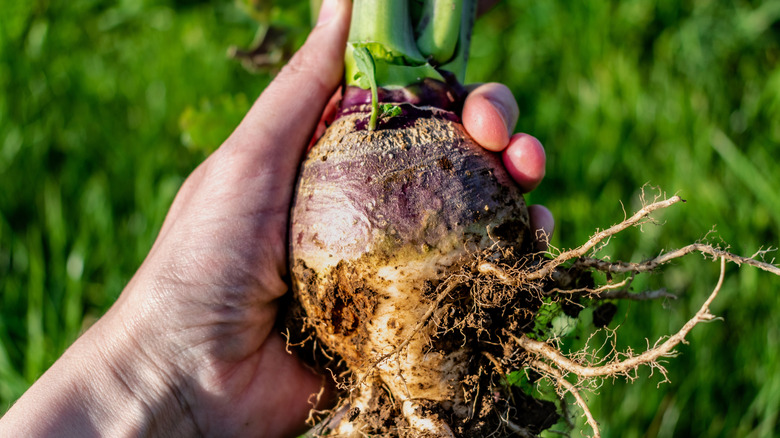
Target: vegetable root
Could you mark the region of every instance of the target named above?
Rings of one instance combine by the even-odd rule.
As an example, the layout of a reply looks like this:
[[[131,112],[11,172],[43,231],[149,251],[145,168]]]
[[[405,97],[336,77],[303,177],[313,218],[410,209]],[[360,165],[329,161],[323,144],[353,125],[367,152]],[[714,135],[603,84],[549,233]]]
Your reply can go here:
[[[590,412],[581,391],[596,387],[601,378],[612,377],[635,379],[638,367],[648,366],[666,376],[666,371],[658,360],[675,355],[674,350],[697,324],[715,319],[708,309],[722,287],[727,262],[752,266],[780,276],[780,268],[761,259],[768,251],[758,251],[754,257],[742,257],[703,243],[696,243],[638,263],[613,262],[596,258],[594,250],[619,232],[651,222],[651,213],[682,202],[677,196],[648,203],[635,214],[614,226],[597,233],[582,246],[556,255],[514,254],[517,248],[496,242],[476,252],[467,251],[451,264],[448,276],[440,280],[434,291],[425,293],[415,305],[424,308],[416,314],[415,323],[401,337],[393,338],[383,352],[357,370],[352,368],[352,383],[345,387],[344,395],[361,414],[323,423],[317,433],[340,436],[416,436],[427,437],[494,436],[534,436],[558,420],[555,407],[533,398],[507,383],[506,376],[514,371],[524,372],[533,381],[548,379],[559,389],[561,397],[568,392],[582,411],[594,437],[600,436],[599,424]],[[558,303],[581,298],[597,304],[606,300],[667,297],[673,296],[666,291],[632,292],[628,289],[635,275],[656,270],[662,265],[694,252],[720,260],[721,271],[718,283],[699,311],[675,334],[656,343],[641,354],[608,352],[606,362],[588,351],[562,353],[556,335],[539,330],[533,323],[542,302]],[[443,339],[450,340],[449,364],[439,366],[438,373],[422,374],[418,371],[438,353]],[[590,272],[605,272],[626,277],[610,280],[605,286],[588,283]],[[429,392],[422,397],[408,387],[427,380]],[[384,414],[385,422],[376,422]],[[444,370],[457,370],[448,375]]]

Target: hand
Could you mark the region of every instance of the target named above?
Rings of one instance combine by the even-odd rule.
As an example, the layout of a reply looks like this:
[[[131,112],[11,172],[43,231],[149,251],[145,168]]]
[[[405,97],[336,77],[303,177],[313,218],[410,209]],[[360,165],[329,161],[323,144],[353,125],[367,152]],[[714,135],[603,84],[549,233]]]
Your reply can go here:
[[[113,307],[65,353],[13,407],[0,422],[0,436],[113,436],[140,435],[183,436],[293,436],[300,430],[311,406],[310,396],[319,392],[325,381],[285,351],[284,339],[273,330],[279,298],[287,291],[285,286],[288,216],[297,169],[324,107],[341,80],[343,52],[348,30],[350,1],[326,1],[318,24],[305,45],[263,93],[229,139],[186,179],[148,256]],[[544,150],[536,139],[524,134],[510,136],[517,118],[517,105],[508,89],[495,83],[475,88],[465,103],[463,118],[467,130],[483,147],[502,152],[508,170],[524,190],[534,189],[544,174]],[[551,232],[551,215],[542,207],[531,209],[535,224]]]
[[[462,117],[464,126],[475,141],[486,149],[502,154],[502,158],[507,171],[524,192],[529,192],[536,188],[545,175],[546,155],[543,147],[537,139],[525,133],[513,134],[519,114],[518,106],[510,90],[502,84],[490,83],[473,87],[464,104]],[[531,204],[528,208],[532,228],[536,230],[537,250],[545,250],[554,227],[554,220],[552,214],[545,206]]]

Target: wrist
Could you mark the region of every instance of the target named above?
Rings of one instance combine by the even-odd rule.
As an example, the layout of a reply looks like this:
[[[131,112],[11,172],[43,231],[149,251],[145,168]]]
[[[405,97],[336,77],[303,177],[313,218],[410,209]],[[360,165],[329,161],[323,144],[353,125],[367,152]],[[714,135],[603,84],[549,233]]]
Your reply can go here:
[[[95,436],[197,436],[197,428],[188,410],[184,395],[173,384],[172,376],[158,364],[140,354],[129,334],[107,336],[100,321],[67,350],[63,355],[9,411],[0,422],[0,436],[27,436],[31,437],[60,436],[76,437]]]
[[[88,384],[95,393],[93,411],[106,411],[105,406],[110,406],[112,411],[103,414],[108,426],[114,428],[113,433],[100,433],[106,436],[142,436],[187,437],[199,435],[189,408],[191,398],[186,394],[183,375],[168,359],[147,355],[148,348],[144,348],[141,342],[148,341],[142,333],[136,333],[133,326],[113,323],[109,321],[104,321],[109,328],[95,327],[89,338],[85,338],[85,349],[96,353],[93,383]]]

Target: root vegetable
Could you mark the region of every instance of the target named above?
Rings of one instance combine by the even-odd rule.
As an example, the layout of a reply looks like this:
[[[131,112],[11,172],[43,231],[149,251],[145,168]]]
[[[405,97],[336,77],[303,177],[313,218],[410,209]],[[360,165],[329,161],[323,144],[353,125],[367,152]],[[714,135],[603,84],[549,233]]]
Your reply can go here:
[[[642,364],[664,371],[660,363],[697,323],[711,319],[708,308],[722,281],[694,319],[668,340],[638,355],[609,352],[604,359],[585,352],[561,353],[551,324],[550,307],[575,318],[585,304],[600,308],[593,324],[605,328],[615,311],[611,300],[670,297],[665,290],[634,294],[629,288],[633,277],[692,251],[780,274],[776,265],[742,257],[699,243],[636,264],[597,259],[594,252],[612,236],[628,228],[645,223],[652,212],[682,201],[677,197],[643,203],[643,208],[622,222],[597,233],[582,246],[553,256],[533,255],[528,213],[523,198],[496,155],[479,147],[463,130],[458,113],[464,94],[461,87],[475,2],[467,0],[355,0],[349,46],[346,55],[346,86],[338,116],[302,164],[292,211],[290,230],[290,268],[293,293],[298,306],[288,319],[289,332],[315,333],[313,352],[327,358],[330,371],[347,377],[338,406],[311,434],[350,437],[377,436],[443,437],[533,436],[559,421],[555,403],[535,399],[507,380],[510,373],[520,371],[529,384],[546,378],[580,404],[596,437],[599,429],[578,391],[596,377],[629,376]],[[590,275],[592,271],[607,273],[607,285],[595,286]]]
[[[489,248],[522,254],[530,240],[528,213],[522,196],[496,155],[478,147],[462,127],[457,111],[464,95],[457,79],[462,78],[475,1],[426,1],[420,10],[411,10],[408,1],[357,0],[354,7],[346,73],[348,85],[338,118],[310,152],[302,167],[292,212],[291,237],[291,264],[295,297],[306,311],[305,324],[315,330],[319,341],[343,359],[357,382],[349,405],[352,412],[369,412],[382,390],[387,392],[410,435],[460,436],[474,416],[474,388],[463,387],[472,359],[471,339],[455,334],[456,324],[441,333],[439,325],[428,322],[469,316],[473,302],[463,287],[449,287],[451,277],[476,255]],[[353,419],[333,427],[339,435],[375,434],[380,429]],[[385,117],[378,113],[379,103],[388,104],[395,112]],[[416,27],[409,21],[417,15]]]
[[[464,420],[471,413],[460,382],[465,378],[472,350],[466,345],[437,345],[437,325],[420,326],[420,321],[439,320],[455,306],[467,306],[469,301],[437,300],[440,286],[472,255],[497,244],[519,250],[528,242],[528,214],[520,191],[511,182],[498,159],[471,141],[452,115],[433,108],[423,110],[403,108],[412,118],[399,117],[402,127],[372,131],[354,129],[368,114],[360,111],[340,118],[310,153],[301,171],[291,230],[293,271],[296,295],[308,314],[307,322],[316,329],[319,340],[341,356],[369,393],[384,385],[403,406],[402,411],[412,429],[447,437],[449,428],[444,421],[434,421],[424,412],[432,403],[445,405],[447,412]],[[456,312],[469,313],[464,307]]]

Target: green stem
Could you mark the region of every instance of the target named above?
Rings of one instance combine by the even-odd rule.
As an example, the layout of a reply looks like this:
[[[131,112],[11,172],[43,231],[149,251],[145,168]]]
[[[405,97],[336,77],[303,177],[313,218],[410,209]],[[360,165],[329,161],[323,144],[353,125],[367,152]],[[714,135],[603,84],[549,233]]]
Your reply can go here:
[[[368,128],[369,132],[375,130],[377,125],[377,120],[379,113],[378,95],[378,91],[376,86],[371,86],[371,100],[372,110],[370,116]]]
[[[364,47],[369,50],[375,62],[375,81],[379,87],[388,88],[407,87],[431,79],[445,81],[442,71],[453,73],[458,81],[463,82],[469,41],[475,10],[476,0],[354,0],[348,48],[345,58],[345,73],[347,85],[352,85],[367,89],[366,83],[358,78],[360,70],[354,60],[354,49]],[[418,33],[416,36],[412,22],[412,16],[420,17],[417,24]]]
[[[406,63],[424,63],[424,58],[416,46],[412,27],[408,0],[354,0],[352,16],[352,25],[350,29],[349,43],[365,45],[370,47],[375,58],[379,56],[393,60],[397,62],[402,61]]]
[[[418,22],[416,30],[417,36],[417,46],[424,56],[437,65],[445,64],[454,56],[461,27],[461,15],[463,11],[463,0],[424,0],[422,14]]]
[[[462,13],[460,16],[460,31],[457,36],[458,40],[456,52],[450,61],[440,67],[440,69],[453,73],[460,83],[464,83],[469,54],[469,50],[474,23],[476,19],[476,13],[478,4],[478,0],[462,0]]]
[[[365,47],[355,47],[352,52],[356,65],[360,72],[355,77],[361,87],[369,87],[371,91],[371,112],[368,129],[372,132],[376,127],[378,112],[378,87],[376,81],[376,65],[372,55],[369,49]]]

